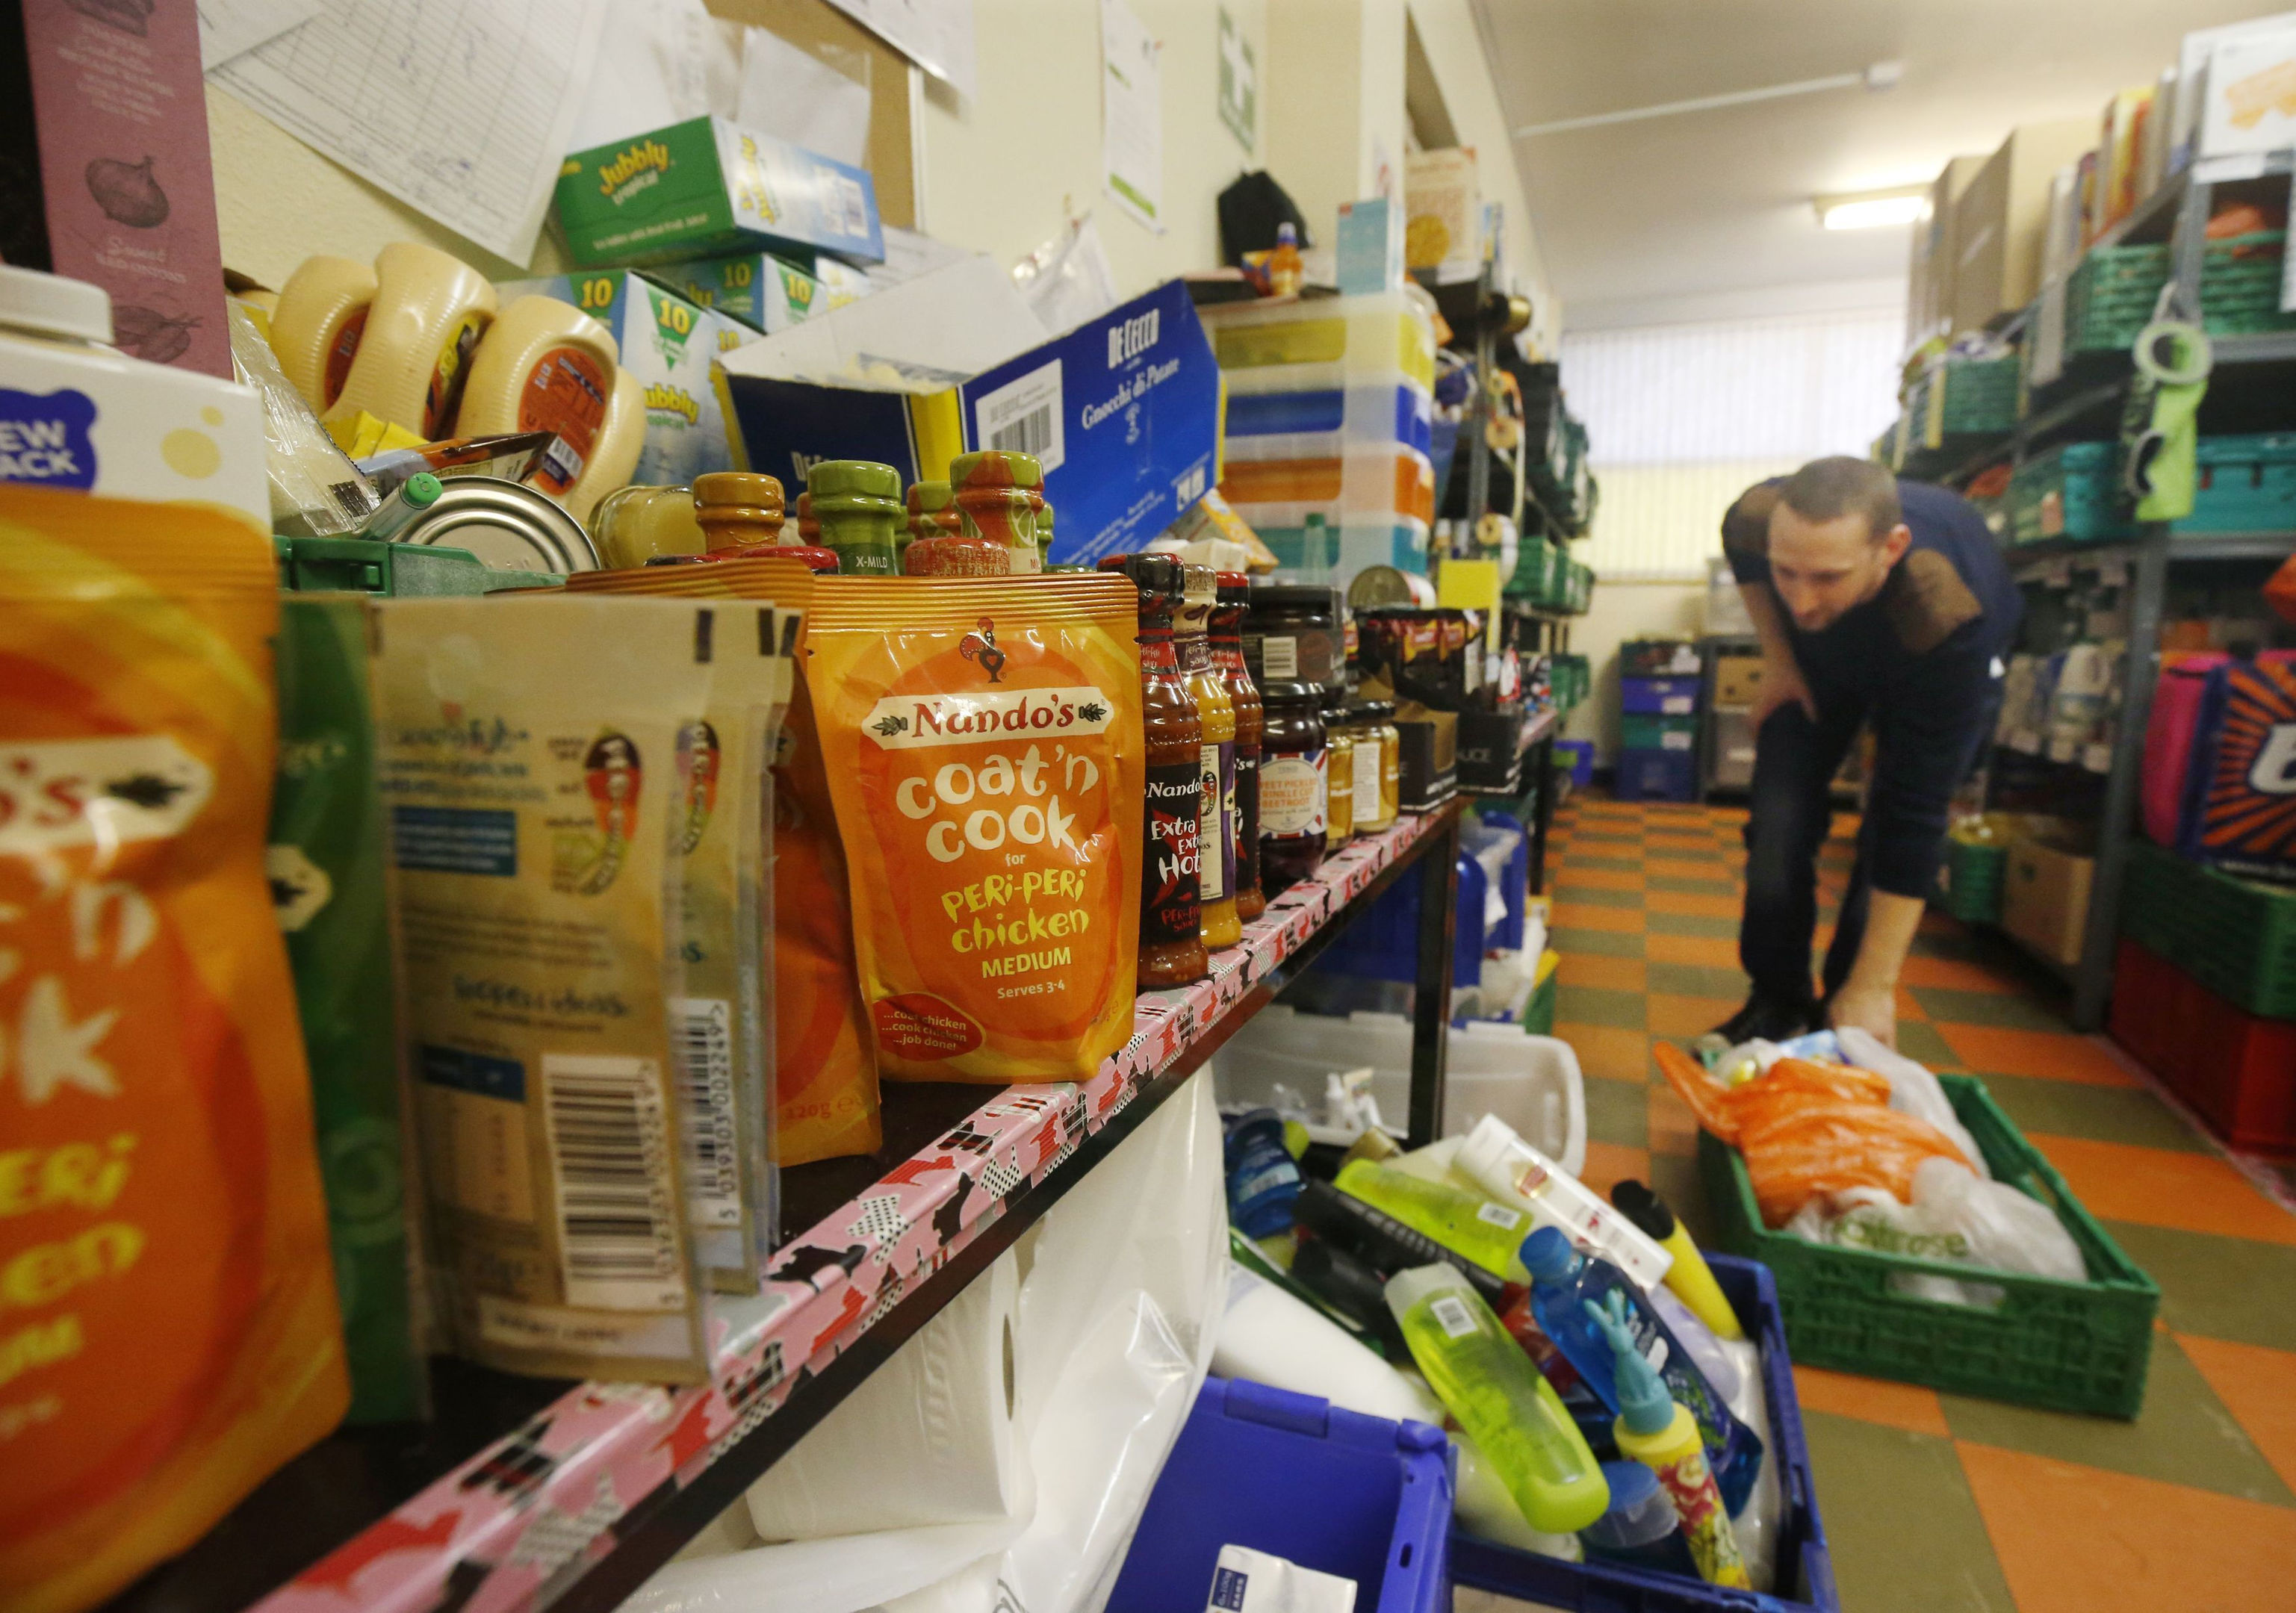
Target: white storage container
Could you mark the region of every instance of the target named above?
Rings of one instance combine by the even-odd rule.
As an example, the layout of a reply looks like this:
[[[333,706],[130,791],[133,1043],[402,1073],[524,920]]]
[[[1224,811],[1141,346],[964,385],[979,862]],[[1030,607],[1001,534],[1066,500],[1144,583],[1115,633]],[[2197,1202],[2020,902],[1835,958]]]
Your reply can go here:
[[[1301,1013],[1275,1003],[1247,1022],[1220,1051],[1216,1060],[1216,1091],[1224,1108],[1267,1106],[1279,1083],[1301,1095],[1319,1111],[1328,1075],[1368,1066],[1374,1069],[1373,1091],[1383,1120],[1399,1132],[1408,1119],[1412,1026],[1402,1015],[1358,1011],[1344,1018]],[[1518,1134],[1575,1175],[1585,1166],[1586,1126],[1582,1076],[1573,1050],[1560,1039],[1529,1035],[1513,1024],[1482,1022],[1450,1028],[1443,1135],[1463,1135],[1486,1113],[1496,1115]],[[1348,1133],[1309,1126],[1316,1141],[1352,1142]]]

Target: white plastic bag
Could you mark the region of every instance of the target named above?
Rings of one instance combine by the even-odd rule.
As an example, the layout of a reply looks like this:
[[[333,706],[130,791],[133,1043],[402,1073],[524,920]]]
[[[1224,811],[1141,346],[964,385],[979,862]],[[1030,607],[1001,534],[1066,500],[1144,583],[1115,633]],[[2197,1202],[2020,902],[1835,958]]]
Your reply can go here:
[[[1226,1298],[1227,1234],[1220,1135],[1209,1079],[1200,1073],[1074,1189],[1013,1252],[1020,1274],[1013,1316],[1013,1458],[996,1480],[1009,1504],[1004,1515],[850,1533],[673,1560],[623,1604],[627,1613],[857,1613],[882,1607],[901,1613],[1093,1613],[1103,1604],[1148,1494],[1207,1370],[1216,1313]],[[825,1439],[840,1414],[877,1385],[902,1382],[890,1362],[783,1462],[805,1476],[803,1497],[769,1494],[768,1513],[784,1524],[819,1496],[822,1517],[851,1522],[852,1497],[912,1453],[905,1447],[858,1448],[853,1439]],[[978,1501],[986,1493],[982,1462],[956,1451],[941,1456]],[[900,1352],[909,1353],[993,1279],[988,1274]],[[927,1508],[888,1492],[887,1518],[915,1520]],[[950,1328],[978,1326],[971,1313]]]
[[[1787,1232],[1808,1240],[2076,1281],[2086,1281],[2086,1265],[2079,1249],[2052,1210],[2006,1183],[1980,1180],[1954,1161],[1933,1156],[1915,1168],[1911,1206],[1880,1189],[1857,1187],[1812,1200],[1786,1226]],[[1906,1272],[1890,1279],[1897,1291],[1990,1310],[2003,1302],[2005,1292],[1997,1285]]]
[[[1920,1063],[1890,1049],[1862,1028],[1850,1027],[1837,1032],[1842,1053],[1849,1064],[1885,1076],[1891,1086],[1890,1108],[1930,1122],[1962,1149],[1979,1176],[1990,1180],[1990,1169],[1972,1135],[1964,1127],[1937,1077]]]
[[[1058,235],[1040,245],[1013,268],[1013,279],[1029,307],[1052,335],[1062,335],[1114,308],[1119,302],[1112,270],[1089,210],[1069,220]]]

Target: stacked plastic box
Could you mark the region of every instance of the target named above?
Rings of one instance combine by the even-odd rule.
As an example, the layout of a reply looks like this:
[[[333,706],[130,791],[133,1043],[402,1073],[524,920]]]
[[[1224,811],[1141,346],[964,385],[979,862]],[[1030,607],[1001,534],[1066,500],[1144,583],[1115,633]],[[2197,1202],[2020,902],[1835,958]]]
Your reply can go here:
[[[1637,641],[1621,646],[1621,743],[1617,764],[1616,793],[1620,799],[1694,800],[1697,794],[1696,746],[1703,661],[1699,647],[1687,642]]]
[[[1387,565],[1424,574],[1436,494],[1430,454],[1435,340],[1431,317],[1406,291],[1300,302],[1226,305],[1201,309],[1228,390],[1222,493],[1275,553],[1288,579],[1344,582],[1366,566]]]

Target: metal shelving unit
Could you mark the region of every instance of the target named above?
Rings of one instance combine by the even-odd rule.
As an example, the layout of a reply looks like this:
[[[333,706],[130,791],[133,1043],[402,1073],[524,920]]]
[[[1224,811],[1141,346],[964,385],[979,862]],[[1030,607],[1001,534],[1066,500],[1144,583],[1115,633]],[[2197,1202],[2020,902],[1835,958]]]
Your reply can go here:
[[[1138,998],[1133,1036],[1089,1081],[1004,1088],[888,1083],[883,1091],[884,1145],[876,1154],[792,1167],[783,1174],[786,1225],[802,1229],[775,1254],[762,1293],[712,1307],[712,1382],[685,1388],[523,1379],[446,1359],[436,1363],[437,1414],[430,1423],[340,1430],[273,1475],[201,1540],[106,1604],[107,1613],[407,1613],[482,1606],[491,1613],[608,1613],[725,1509],[1103,1159],[1353,920],[1400,879],[1420,880],[1409,1134],[1414,1147],[1435,1140],[1444,1101],[1461,804],[1456,802],[1342,847],[1316,875],[1274,898],[1238,946],[1216,954],[1210,980]]]
[[[2074,1028],[2092,1031],[2103,1026],[2110,996],[2128,849],[2134,832],[2144,741],[2159,666],[2159,637],[2170,568],[2279,561],[2296,552],[2296,532],[2176,536],[2167,522],[2140,524],[2132,538],[2102,544],[2056,539],[2009,548],[2008,558],[2021,580],[2045,585],[2050,569],[2128,568],[2128,646],[2122,669],[2123,705],[2098,812],[2098,849],[2080,962],[2070,973]],[[2128,398],[2133,364],[2122,355],[2062,378],[2049,400],[2007,436],[1968,458],[1941,479],[1961,486],[1985,470],[2058,441],[2112,435]],[[2171,302],[2178,316],[2198,322],[2205,230],[2220,183],[2189,170],[2172,178],[2096,245],[2165,241],[2170,247]],[[2296,331],[2212,337],[2215,367],[2202,421],[2234,413],[2252,430],[2260,413],[2293,424],[2287,399],[2296,395],[2296,368],[2281,374],[2273,366],[2296,366]],[[2266,179],[2284,194],[2292,163],[2284,155],[2231,184]]]

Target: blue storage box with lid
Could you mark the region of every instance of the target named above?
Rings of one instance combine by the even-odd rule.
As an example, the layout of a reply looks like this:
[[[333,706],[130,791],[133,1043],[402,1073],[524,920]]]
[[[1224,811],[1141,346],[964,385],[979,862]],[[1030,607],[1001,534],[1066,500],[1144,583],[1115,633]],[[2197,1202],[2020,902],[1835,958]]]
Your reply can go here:
[[[1650,800],[1685,802],[1696,799],[1696,750],[1690,749],[1622,749],[1617,755],[1614,787],[1615,798],[1622,801]]]
[[[1688,715],[1696,711],[1702,682],[1698,675],[1677,677],[1649,677],[1628,676],[1621,679],[1621,711],[1628,715]]]
[[[1700,1579],[1599,1559],[1576,1563],[1520,1551],[1455,1531],[1450,1543],[1452,1575],[1457,1583],[1573,1613],[1841,1613],[1775,1284],[1768,1268],[1757,1262],[1709,1251],[1705,1258],[1750,1339],[1759,1340],[1768,1419],[1767,1460],[1777,1462],[1780,1490],[1775,1584],[1768,1594],[1712,1586]]]
[[[1351,1412],[1322,1400],[1246,1381],[1207,1379],[1153,1488],[1107,1604],[1107,1613],[1194,1613],[1209,1602],[1218,1552],[1228,1544],[1243,1546],[1356,1582],[1357,1613],[1445,1613],[1451,1606],[1447,1544],[1454,1504],[1447,1439],[1425,1423],[1390,1421]]]

